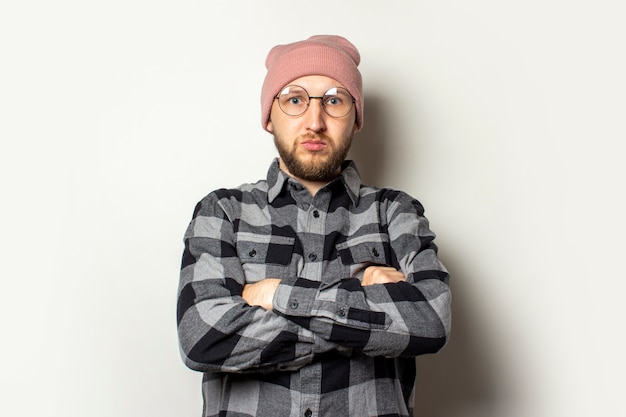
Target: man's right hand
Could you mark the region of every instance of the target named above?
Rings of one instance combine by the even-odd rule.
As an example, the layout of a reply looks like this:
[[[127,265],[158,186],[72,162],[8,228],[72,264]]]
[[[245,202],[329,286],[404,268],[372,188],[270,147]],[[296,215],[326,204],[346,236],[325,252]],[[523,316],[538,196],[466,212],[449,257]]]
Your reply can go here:
[[[274,294],[281,280],[274,278],[267,278],[252,284],[245,284],[243,289],[242,296],[247,303],[252,306],[260,306],[267,310],[271,310],[273,307],[272,303]]]
[[[393,283],[406,281],[406,278],[403,273],[399,271],[392,267],[382,266],[368,266],[364,271],[361,284],[363,286],[378,284]]]

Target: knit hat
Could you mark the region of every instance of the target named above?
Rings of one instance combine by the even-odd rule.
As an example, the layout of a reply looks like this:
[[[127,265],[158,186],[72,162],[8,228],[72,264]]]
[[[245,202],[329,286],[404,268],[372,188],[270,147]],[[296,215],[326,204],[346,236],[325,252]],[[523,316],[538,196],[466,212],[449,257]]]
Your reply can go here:
[[[267,70],[261,93],[262,123],[263,128],[267,130],[271,107],[274,100],[280,89],[297,78],[310,75],[321,75],[330,77],[341,83],[355,99],[356,111],[356,124],[357,130],[361,129],[363,122],[363,106],[362,83],[361,75],[357,67],[360,62],[360,55],[355,46],[346,39],[340,36],[326,35],[316,35],[305,40],[273,47],[268,54],[265,63]]]

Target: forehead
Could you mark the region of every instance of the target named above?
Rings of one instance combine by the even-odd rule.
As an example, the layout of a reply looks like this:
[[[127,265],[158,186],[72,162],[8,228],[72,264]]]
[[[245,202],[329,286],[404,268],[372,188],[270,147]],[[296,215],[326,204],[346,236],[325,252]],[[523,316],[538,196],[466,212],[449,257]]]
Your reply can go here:
[[[298,85],[305,88],[308,92],[312,94],[320,93],[325,93],[329,89],[333,87],[341,87],[345,88],[345,86],[340,83],[336,80],[332,78],[326,76],[318,75],[310,75],[297,78],[286,84],[289,85]]]

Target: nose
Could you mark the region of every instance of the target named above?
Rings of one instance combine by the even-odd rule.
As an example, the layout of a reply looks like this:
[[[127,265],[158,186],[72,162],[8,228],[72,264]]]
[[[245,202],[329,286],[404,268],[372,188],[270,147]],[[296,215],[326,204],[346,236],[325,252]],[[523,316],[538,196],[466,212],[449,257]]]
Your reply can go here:
[[[310,130],[316,132],[324,131],[326,127],[325,124],[325,120],[326,114],[323,108],[322,103],[322,97],[312,97],[309,102],[309,106],[305,114],[307,126],[307,130]]]

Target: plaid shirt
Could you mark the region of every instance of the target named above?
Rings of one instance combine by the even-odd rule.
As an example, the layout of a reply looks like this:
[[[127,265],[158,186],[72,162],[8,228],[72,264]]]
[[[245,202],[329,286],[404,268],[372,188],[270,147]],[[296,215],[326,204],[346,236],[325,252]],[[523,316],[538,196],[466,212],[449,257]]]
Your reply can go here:
[[[437,248],[420,203],[402,192],[362,185],[353,162],[346,162],[341,175],[313,196],[300,184],[280,170],[276,159],[269,169],[267,180],[213,192],[199,202],[185,236],[178,299],[178,331],[182,355],[187,367],[203,372],[204,416],[308,417],[321,416],[412,416],[415,375],[415,355],[437,352],[446,342],[450,328],[450,298],[448,274],[436,256]],[[271,277],[282,279],[275,293],[271,311],[247,304],[241,296],[243,285]],[[363,270],[370,265],[389,265],[403,272],[408,281],[381,285],[360,286]]]

